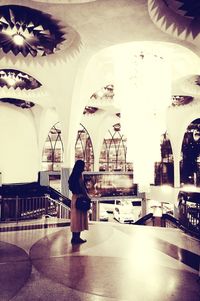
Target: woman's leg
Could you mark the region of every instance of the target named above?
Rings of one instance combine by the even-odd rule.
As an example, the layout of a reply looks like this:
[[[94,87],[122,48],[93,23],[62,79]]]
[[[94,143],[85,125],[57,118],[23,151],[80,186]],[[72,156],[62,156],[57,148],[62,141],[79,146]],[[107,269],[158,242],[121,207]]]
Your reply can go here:
[[[72,236],[71,243],[78,244],[86,242],[86,240],[81,239],[80,236],[80,232],[72,232]]]

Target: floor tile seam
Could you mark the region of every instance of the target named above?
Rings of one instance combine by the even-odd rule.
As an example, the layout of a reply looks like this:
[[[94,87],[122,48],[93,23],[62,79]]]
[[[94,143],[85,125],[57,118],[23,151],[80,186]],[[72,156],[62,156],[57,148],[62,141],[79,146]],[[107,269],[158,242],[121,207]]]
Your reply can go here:
[[[186,249],[185,247],[187,247],[188,243],[189,245],[190,243],[192,248],[192,244],[198,244],[199,244],[199,248],[200,250],[200,241],[198,238],[189,236],[187,235],[182,237],[182,234],[186,234],[181,232],[180,233],[181,236],[178,239],[178,240],[174,237],[175,238],[171,237],[167,237],[167,238],[162,236],[162,237],[160,236],[156,233],[150,233],[151,236],[153,236],[158,239],[162,239],[171,244],[177,243],[176,244],[176,246],[182,248],[183,250],[183,247],[178,245],[179,244],[185,244],[184,248],[185,249]],[[199,254],[196,255],[200,255],[200,252],[199,250],[199,253]],[[189,240],[191,242],[188,242],[188,238]],[[190,251],[189,249],[188,251]]]
[[[6,260],[2,262],[0,262],[0,265],[9,264],[10,263],[14,264],[17,263],[21,263],[30,262],[30,258],[28,256],[27,259],[17,260],[16,259],[10,260]]]
[[[180,249],[183,255],[185,251],[188,255],[189,256],[194,257],[196,260],[197,261],[199,260],[200,263],[200,256],[197,254],[182,248],[177,247],[175,244],[173,244],[169,243],[164,240],[154,236],[154,235],[149,234],[153,239],[157,240],[158,244],[158,246],[156,247],[152,247],[152,249],[153,249],[160,252],[165,255],[178,261],[195,270],[198,270],[199,267],[196,266],[195,268],[189,264],[186,263],[186,261],[180,260],[177,256],[176,258],[174,253],[170,255],[171,254],[167,253],[167,247],[166,249],[166,253],[164,249],[163,251],[161,244],[159,249],[159,241],[160,241],[167,245],[173,246],[177,249]],[[127,234],[127,236],[130,236],[131,234],[130,232],[128,233],[120,229],[123,233]],[[189,261],[188,263],[190,263]]]
[[[156,235],[156,232],[155,234],[151,232],[150,234],[149,232],[149,237],[150,235],[153,239],[157,240],[161,240],[167,244],[173,245],[182,250],[188,251],[189,252],[195,255],[200,256],[200,252],[198,253],[196,253],[196,249],[194,250],[188,249],[190,248],[185,248],[185,246],[183,247],[176,244],[175,245],[176,241],[174,241],[172,242],[167,239],[163,238],[163,237],[161,238]],[[119,230],[125,234],[129,236],[133,234],[132,233],[124,231],[121,229],[117,229]]]
[[[157,252],[162,254],[162,256],[166,256],[164,257],[168,258],[168,260],[172,261],[172,264],[176,264],[176,266],[174,266],[174,269],[182,270],[185,267],[187,271],[187,268],[191,269],[194,272],[192,273],[198,274],[198,269],[196,269],[192,267],[189,265],[188,265],[182,261],[172,256],[169,256],[171,255],[165,253],[160,250],[156,249],[153,249]],[[166,264],[165,266],[167,266]]]
[[[47,257],[31,257],[31,256],[30,254],[30,259],[31,261],[35,261],[44,260],[44,261],[56,258],[63,258],[67,257],[65,258],[74,257],[95,257],[93,256],[98,257],[108,257],[104,255],[92,255],[88,253],[84,254],[80,253],[77,252],[78,253],[74,254],[75,253],[71,254],[70,253],[66,254],[54,255]],[[116,256],[111,256],[114,257]],[[117,256],[116,258],[118,258]]]
[[[66,285],[57,280],[58,279],[53,278],[53,276],[50,277],[46,275],[47,274],[43,271],[38,270],[34,265],[33,266],[38,272],[41,275],[45,278],[51,281],[63,286],[68,289],[82,295],[83,296],[93,296],[100,297],[101,299],[106,301],[108,299],[109,301],[113,300],[114,301],[128,301],[129,299],[120,299],[113,297],[103,295],[103,293],[99,293],[91,292],[88,290],[83,290],[75,288],[71,285]],[[84,299],[80,299],[79,301],[86,300]],[[69,301],[71,300],[67,300],[65,301]],[[105,299],[102,299],[103,298]]]
[[[186,246],[181,246],[180,244],[176,244],[176,243],[175,241],[171,242],[168,240],[163,239],[165,238],[155,238],[158,239],[162,239],[166,244],[173,245],[182,250],[192,253],[192,254],[200,257],[200,252],[197,252],[196,248],[194,249],[195,248],[190,248]]]
[[[38,229],[55,228],[68,227],[71,225],[67,224],[66,225],[64,224],[50,224],[46,225],[37,225],[31,226],[31,225],[19,227],[10,227],[0,228],[0,232],[7,232],[22,231],[34,229]]]

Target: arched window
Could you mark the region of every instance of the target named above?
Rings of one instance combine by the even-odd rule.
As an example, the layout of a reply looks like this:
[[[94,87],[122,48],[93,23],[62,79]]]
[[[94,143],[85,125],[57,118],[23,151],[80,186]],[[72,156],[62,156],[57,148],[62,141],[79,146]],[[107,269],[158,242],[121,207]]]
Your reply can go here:
[[[132,171],[133,167],[131,163],[126,162],[126,156],[127,150],[126,143],[127,139],[121,134],[120,129],[120,124],[115,124],[117,125],[114,125],[112,130],[108,130],[108,131],[104,139],[104,140],[100,156],[99,165],[99,170],[102,171]]]
[[[80,128],[78,131],[77,138],[75,146],[75,160],[80,160],[78,159],[84,160],[85,164],[85,167],[86,171],[93,171],[94,169],[94,157],[93,148],[92,144],[91,139],[86,129],[80,124]]]
[[[45,142],[44,149],[43,147],[42,162],[42,169],[45,171],[60,171],[61,169],[61,164],[63,161],[63,145],[61,137],[60,123],[58,121],[51,129]]]
[[[172,149],[170,140],[166,131],[161,137],[160,149],[161,151],[161,161],[155,163],[155,185],[157,185],[168,184],[173,185],[174,181],[174,163]]]
[[[200,186],[200,119],[195,119],[197,120],[192,121],[188,127],[183,138],[182,149],[181,171],[181,183],[186,184],[193,184],[199,186]]]

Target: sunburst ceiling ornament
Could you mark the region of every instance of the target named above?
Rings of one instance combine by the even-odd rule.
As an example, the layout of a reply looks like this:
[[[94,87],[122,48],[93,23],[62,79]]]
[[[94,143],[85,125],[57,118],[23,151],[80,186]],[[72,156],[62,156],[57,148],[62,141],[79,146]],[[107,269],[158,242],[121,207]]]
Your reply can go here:
[[[150,15],[155,24],[164,31],[178,38],[183,39],[187,39],[192,36],[194,41],[200,32],[200,2],[197,0],[148,0],[149,10]]]
[[[89,115],[94,114],[97,110],[98,112],[98,108],[96,107],[90,106],[86,106],[83,113],[85,116],[86,114]]]
[[[41,56],[46,56],[54,53],[58,50],[60,46],[65,40],[63,27],[59,26],[57,21],[53,20],[51,16],[40,11],[28,7],[13,5],[0,6],[0,49],[5,53],[12,52],[15,56],[21,53],[25,57],[30,54],[32,57]]]
[[[119,123],[117,123],[113,125],[114,131],[120,131],[121,127],[121,124]]]
[[[35,104],[33,102],[21,100],[22,99],[8,98],[0,98],[0,102],[7,103],[14,105],[23,109],[28,109],[34,106]]]
[[[195,19],[200,17],[200,2],[196,0],[175,0],[176,4],[177,2],[178,10],[179,10],[183,12],[185,16],[191,17]],[[166,1],[169,2],[169,1],[170,0]]]
[[[172,106],[177,106],[186,105],[191,102],[192,102],[194,98],[192,96],[180,95],[173,95],[172,98]]]
[[[35,89],[40,87],[42,85],[38,81],[29,75],[23,72],[13,69],[0,69],[0,87],[8,86],[7,87],[8,89],[12,87],[13,88],[15,89],[20,88],[22,91],[23,89],[30,90]]]
[[[110,84],[111,85],[108,85],[104,87],[98,91],[91,95],[90,99],[99,100],[113,100],[114,94],[114,85]]]

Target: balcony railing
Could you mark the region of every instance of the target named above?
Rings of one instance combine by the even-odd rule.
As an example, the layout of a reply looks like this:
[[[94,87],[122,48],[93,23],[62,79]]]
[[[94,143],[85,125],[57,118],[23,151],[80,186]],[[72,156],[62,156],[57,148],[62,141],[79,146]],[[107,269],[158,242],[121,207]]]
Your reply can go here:
[[[59,218],[69,218],[70,207],[63,203],[63,199],[57,200],[52,198],[47,193],[43,196],[32,197],[4,197],[0,199],[0,222],[27,220],[30,219],[35,219],[39,218],[43,216],[55,216]]]

